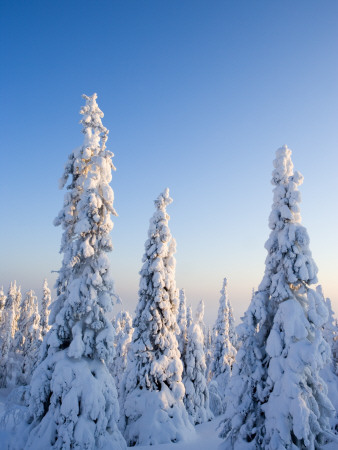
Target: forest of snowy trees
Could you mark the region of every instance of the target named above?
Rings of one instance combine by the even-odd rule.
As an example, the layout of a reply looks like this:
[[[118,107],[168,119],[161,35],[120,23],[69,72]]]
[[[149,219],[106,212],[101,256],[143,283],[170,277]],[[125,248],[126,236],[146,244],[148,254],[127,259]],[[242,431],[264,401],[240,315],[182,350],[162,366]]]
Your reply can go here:
[[[6,431],[6,448],[14,450],[79,449],[123,450],[130,446],[176,443],[193,437],[196,426],[221,416],[220,428],[214,430],[223,440],[222,449],[319,449],[332,442],[338,446],[338,324],[331,305],[317,279],[317,267],[310,252],[308,232],[301,223],[299,187],[303,181],[302,175],[293,168],[290,149],[285,145],[277,150],[272,172],[273,202],[269,220],[270,234],[265,244],[267,254],[262,281],[252,295],[249,307],[236,328],[231,300],[231,279],[220,280],[220,296],[216,322],[212,328],[205,326],[203,300],[193,312],[184,289],[176,287],[176,242],[170,231],[168,208],[172,201],[168,187],[154,200],[154,209],[144,247],[136,309],[134,314],[125,310],[115,313],[114,306],[117,300],[107,254],[112,251],[112,217],[117,215],[113,205],[114,195],[111,185],[114,155],[106,147],[109,132],[102,124],[103,115],[94,96],[84,96],[85,104],[81,109],[84,144],[69,155],[60,184],[66,190],[63,206],[53,224],[63,229],[60,251],[63,257],[56,284],[55,299],[44,279],[42,296],[39,300],[31,289],[23,294],[16,281],[0,291],[0,388],[9,395],[0,416],[0,428]]]

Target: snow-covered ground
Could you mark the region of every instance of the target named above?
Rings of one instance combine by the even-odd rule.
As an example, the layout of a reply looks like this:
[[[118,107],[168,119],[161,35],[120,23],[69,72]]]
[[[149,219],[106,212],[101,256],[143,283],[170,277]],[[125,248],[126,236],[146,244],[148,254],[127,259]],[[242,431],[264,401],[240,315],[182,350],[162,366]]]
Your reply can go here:
[[[133,448],[141,450],[214,450],[218,449],[219,445],[222,441],[218,436],[217,428],[223,416],[219,416],[212,421],[196,426],[196,434],[186,441],[177,443],[147,446],[138,446]],[[3,450],[7,449],[8,442],[12,435],[10,431],[4,429],[2,419],[5,413],[7,400],[11,392],[9,389],[0,389],[0,449]],[[18,410],[22,410],[22,406],[17,405]]]
[[[197,426],[195,427],[196,433],[188,440],[176,443],[147,446],[143,446],[131,447],[138,450],[220,450],[219,448],[222,441],[218,436],[218,431],[217,429],[224,416],[222,415],[217,417],[211,421]],[[8,408],[8,399],[14,399],[16,396],[12,393],[10,389],[0,389],[0,450],[6,450],[8,447],[8,443],[11,437],[16,434],[4,428],[2,420],[7,406]],[[325,450],[337,450],[338,446],[338,442],[325,445]],[[11,404],[10,407],[12,410],[17,408],[17,412],[22,414],[23,407],[19,405]],[[9,424],[9,428],[12,428],[13,424]]]

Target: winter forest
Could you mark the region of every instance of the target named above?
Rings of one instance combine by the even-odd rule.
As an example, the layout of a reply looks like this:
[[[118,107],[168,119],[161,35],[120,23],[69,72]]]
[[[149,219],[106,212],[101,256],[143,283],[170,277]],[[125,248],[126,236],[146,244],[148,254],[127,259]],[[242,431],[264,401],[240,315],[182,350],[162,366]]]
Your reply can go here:
[[[43,297],[38,299],[33,291],[21,292],[18,280],[0,289],[0,448],[13,450],[82,449],[122,450],[131,447],[159,449],[258,449],[277,450],[338,448],[338,324],[323,285],[318,285],[316,264],[311,255],[308,232],[301,222],[299,188],[304,178],[293,166],[290,149],[285,145],[276,151],[272,173],[273,198],[271,212],[267,211],[270,232],[265,243],[266,255],[265,270],[257,290],[253,289],[250,305],[236,327],[231,301],[231,282],[226,273],[219,283],[220,292],[217,318],[213,328],[205,325],[203,300],[193,312],[183,286],[177,287],[175,279],[176,242],[170,231],[168,210],[173,200],[167,187],[154,199],[154,212],[150,220],[139,277],[138,299],[135,311],[115,310],[119,299],[115,291],[108,255],[112,250],[114,205],[112,152],[107,148],[108,131],[102,123],[103,114],[94,95],[83,95],[85,105],[80,109],[84,144],[69,154],[59,186],[65,190],[63,205],[53,224],[63,229],[60,250],[63,257],[56,284],[56,297],[52,297],[47,281],[43,281]]]

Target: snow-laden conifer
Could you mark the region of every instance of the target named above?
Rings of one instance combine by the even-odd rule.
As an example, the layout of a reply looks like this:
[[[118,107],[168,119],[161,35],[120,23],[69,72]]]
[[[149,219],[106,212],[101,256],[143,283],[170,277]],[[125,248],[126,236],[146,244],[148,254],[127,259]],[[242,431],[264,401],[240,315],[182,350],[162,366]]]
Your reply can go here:
[[[190,305],[188,305],[187,310],[187,328],[188,328],[192,325],[193,321],[192,306]]]
[[[202,301],[201,299],[197,306],[195,316],[195,322],[201,329],[201,331],[203,335],[203,340],[204,342],[203,345],[205,349],[205,345],[206,327],[204,321],[204,315],[205,307],[203,299]]]
[[[214,351],[212,369],[211,369],[213,377],[209,387],[210,393],[210,403],[212,412],[216,415],[220,415],[224,412],[226,399],[225,396],[236,354],[236,350],[234,344],[236,341],[236,334],[234,328],[234,322],[232,309],[227,291],[227,279],[224,277],[219,304],[218,314],[215,326],[215,336]]]
[[[3,286],[1,286],[0,291],[0,320],[1,322],[2,313],[5,306],[6,300],[6,294],[5,296]]]
[[[42,337],[45,336],[49,329],[50,328],[49,323],[49,318],[50,310],[49,310],[51,302],[51,292],[48,286],[48,284],[47,279],[45,279],[43,285],[43,295],[41,303],[41,331]]]
[[[1,334],[0,371],[0,387],[7,387],[8,383],[8,378],[11,377],[11,373],[9,365],[10,354],[16,326],[15,323],[15,310],[16,300],[18,297],[18,290],[15,282],[10,284],[5,304],[3,311],[3,317],[1,329]]]
[[[206,375],[207,382],[208,384],[211,380],[212,376],[212,372],[213,352],[214,354],[213,348],[212,331],[209,325],[207,328],[205,341],[206,345],[205,355],[206,361]]]
[[[309,286],[317,281],[317,269],[309,249],[309,238],[305,228],[300,223],[299,203],[300,195],[298,188],[304,178],[297,172],[293,172],[290,150],[285,146],[277,150],[272,181],[274,187],[274,201],[269,221],[271,233],[265,247],[268,252],[264,277],[249,306],[239,330],[242,346],[238,352],[229,387],[229,394],[222,434],[226,439],[224,448],[230,448],[250,442],[260,448],[270,449],[307,448],[312,449],[321,448],[329,432],[329,418],[334,409],[327,397],[327,387],[319,375],[319,371],[329,360],[329,347],[323,338],[321,329],[327,318],[327,310],[320,296]]]
[[[100,122],[103,115],[96,102],[97,94],[90,97],[84,96],[87,104],[81,109],[84,138],[84,144],[69,156],[61,182],[61,188],[69,182],[63,208],[55,221],[55,225],[61,225],[63,229],[61,248],[63,259],[57,282],[57,297],[53,305],[50,318],[51,327],[44,340],[42,358],[33,375],[30,386],[30,402],[29,406],[31,429],[25,449],[37,450],[49,448],[60,449],[125,449],[125,442],[116,425],[119,413],[115,383],[106,366],[113,356],[114,331],[107,314],[113,308],[113,284],[110,273],[108,255],[112,248],[110,233],[113,227],[111,214],[116,214],[113,205],[114,194],[110,186],[113,154],[105,148],[109,131]]]
[[[184,354],[187,336],[187,315],[186,296],[185,291],[184,289],[180,289],[179,294],[179,304],[177,322],[179,330],[179,333],[177,338],[178,342],[178,345],[181,356]]]
[[[38,310],[37,298],[32,290],[29,290],[26,294],[21,304],[20,310],[20,314],[18,322],[18,328],[15,335],[13,349],[13,353],[15,356],[15,364],[16,368],[12,373],[17,372],[15,376],[17,384],[26,385],[29,383],[32,373],[36,366],[38,359],[38,355],[40,347],[41,341],[40,316]]]
[[[129,348],[132,338],[133,330],[132,323],[132,319],[129,312],[123,310],[118,313],[114,322],[115,324],[115,356],[110,367],[109,367],[114,378],[117,388],[119,401],[122,410],[124,402],[124,395],[125,391],[123,381],[124,383],[124,376],[127,365],[127,359]]]
[[[168,225],[169,216],[166,211],[166,207],[172,202],[167,188],[155,201],[156,210],[150,221],[148,239],[145,244],[139,291],[139,298],[134,321],[134,332],[129,354],[127,372],[125,383],[126,395],[123,418],[126,440],[131,445],[151,445],[182,440],[187,432],[193,430],[183,403],[184,389],[182,381],[182,365],[176,337],[178,333],[177,316],[178,302],[175,278],[175,242],[172,238]]]
[[[194,425],[202,423],[212,419],[213,415],[210,410],[209,405],[209,392],[207,386],[206,374],[205,347],[205,342],[203,330],[204,324],[204,304],[202,300],[198,306],[196,317],[196,322],[191,324],[187,331],[187,339],[184,354],[184,373],[183,382],[185,389],[184,403],[191,421]]]

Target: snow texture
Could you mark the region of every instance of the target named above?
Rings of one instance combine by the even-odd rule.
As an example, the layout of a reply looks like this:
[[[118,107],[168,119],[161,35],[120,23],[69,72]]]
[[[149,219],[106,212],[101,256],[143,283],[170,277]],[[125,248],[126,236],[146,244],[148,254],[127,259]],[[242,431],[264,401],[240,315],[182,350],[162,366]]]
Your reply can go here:
[[[212,380],[209,388],[210,392],[210,403],[213,414],[218,415],[223,414],[226,406],[226,391],[231,375],[232,368],[236,354],[235,344],[237,340],[234,325],[233,312],[227,292],[227,279],[224,278],[222,286],[217,319],[214,328],[214,336],[215,336],[213,361],[211,370],[212,372]]]
[[[183,383],[185,388],[184,402],[191,421],[194,425],[202,423],[210,420],[214,417],[209,408],[209,392],[207,387],[205,354],[204,349],[203,319],[204,313],[204,303],[200,302],[197,313],[196,323],[191,324],[187,331],[187,341],[183,357],[184,371]]]
[[[44,280],[43,289],[43,295],[41,303],[41,315],[40,313],[41,321],[41,332],[42,336],[45,336],[47,332],[48,332],[50,328],[49,323],[49,319],[51,300],[51,292],[48,286],[47,279]]]
[[[90,97],[84,96],[87,104],[81,109],[84,138],[84,145],[70,155],[60,184],[63,188],[70,177],[64,201],[64,206],[55,221],[55,225],[61,225],[63,229],[61,248],[63,259],[57,282],[57,298],[53,304],[50,319],[51,327],[44,339],[40,362],[33,374],[30,386],[29,411],[28,419],[29,435],[25,449],[36,450],[49,448],[58,449],[113,449],[120,450],[126,448],[125,442],[117,427],[119,409],[114,381],[106,366],[114,355],[114,330],[106,314],[112,310],[114,294],[107,253],[113,249],[109,232],[114,228],[110,215],[116,214],[113,205],[114,194],[110,186],[113,154],[105,148],[109,131],[100,122],[103,115],[96,103],[97,94]]]
[[[184,389],[182,381],[182,364],[176,336],[179,332],[177,321],[178,302],[175,278],[175,242],[172,237],[168,225],[169,216],[166,211],[166,207],[172,202],[167,188],[155,201],[155,212],[151,220],[143,258],[143,264],[140,274],[139,298],[134,321],[134,333],[128,357],[128,364],[125,383],[126,394],[122,421],[126,440],[129,445],[154,445],[160,443],[181,441],[193,430],[183,403]]]
[[[274,186],[274,200],[269,220],[271,234],[265,246],[268,252],[263,280],[253,298],[239,328],[239,337],[242,344],[237,356],[228,390],[228,402],[220,436],[226,437],[223,448],[233,448],[244,443],[267,449],[322,448],[330,433],[329,418],[335,412],[327,396],[327,387],[318,373],[330,360],[329,346],[322,337],[322,328],[327,319],[327,309],[320,295],[309,286],[317,282],[317,269],[309,249],[309,239],[306,229],[302,226],[299,207],[300,195],[298,188],[303,179],[302,175],[294,171],[291,159],[291,150],[285,146],[277,150],[272,180]]]

